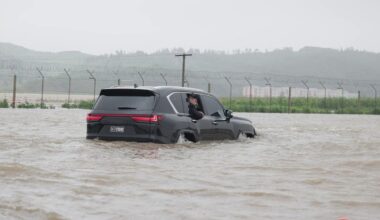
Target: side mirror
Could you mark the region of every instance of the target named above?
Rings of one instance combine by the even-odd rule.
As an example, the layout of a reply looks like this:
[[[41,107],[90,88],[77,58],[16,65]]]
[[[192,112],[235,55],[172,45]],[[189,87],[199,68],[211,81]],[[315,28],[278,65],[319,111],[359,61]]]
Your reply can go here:
[[[227,119],[229,119],[233,117],[232,112],[233,111],[227,109],[223,111],[225,112],[224,113]]]

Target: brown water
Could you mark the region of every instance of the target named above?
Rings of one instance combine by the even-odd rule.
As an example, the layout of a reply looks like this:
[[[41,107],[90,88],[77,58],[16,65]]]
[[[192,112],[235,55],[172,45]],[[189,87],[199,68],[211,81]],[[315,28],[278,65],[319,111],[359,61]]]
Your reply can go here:
[[[254,121],[259,134],[258,138],[233,141],[172,145],[164,145],[118,142],[90,141],[85,139],[85,117],[87,110],[22,110],[2,109],[0,115],[0,219],[290,219],[337,219],[344,216],[350,219],[380,219],[380,116],[339,115],[265,114],[235,114],[248,117]]]

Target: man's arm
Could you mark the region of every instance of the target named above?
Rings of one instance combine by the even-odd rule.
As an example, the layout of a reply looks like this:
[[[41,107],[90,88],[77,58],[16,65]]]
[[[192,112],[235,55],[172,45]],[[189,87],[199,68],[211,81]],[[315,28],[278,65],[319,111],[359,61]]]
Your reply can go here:
[[[202,118],[203,118],[204,114],[203,112],[197,110],[194,106],[190,105],[189,108],[189,113],[191,117],[197,120],[198,120]]]

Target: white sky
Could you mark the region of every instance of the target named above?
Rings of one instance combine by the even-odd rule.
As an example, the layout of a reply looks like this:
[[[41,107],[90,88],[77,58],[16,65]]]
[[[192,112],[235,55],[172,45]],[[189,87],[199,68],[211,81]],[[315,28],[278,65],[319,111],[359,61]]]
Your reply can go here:
[[[352,47],[371,51],[380,52],[380,0],[374,0],[59,0],[0,0],[0,42],[8,42],[21,45],[36,50],[51,51],[77,50],[95,54],[110,53],[120,49],[128,51],[142,50],[150,52],[160,49],[177,47],[207,49],[228,50],[249,48],[262,50],[289,47],[297,49],[304,46],[314,46],[338,48]]]

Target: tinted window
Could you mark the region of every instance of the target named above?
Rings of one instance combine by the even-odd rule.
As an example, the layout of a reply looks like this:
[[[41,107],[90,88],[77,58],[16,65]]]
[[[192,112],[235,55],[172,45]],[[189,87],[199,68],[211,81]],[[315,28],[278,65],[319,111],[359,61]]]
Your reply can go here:
[[[206,114],[211,116],[218,117],[224,117],[223,108],[216,99],[210,96],[208,96],[202,95],[201,98],[202,103],[206,111]]]
[[[171,102],[179,113],[184,113],[184,108],[182,100],[182,96],[181,93],[175,93],[170,96],[170,100]]]
[[[138,90],[129,90],[123,89],[125,90],[112,89],[114,90],[103,90],[100,95],[100,96],[95,105],[93,109],[100,110],[110,110],[114,111],[121,110],[153,110],[155,101],[155,97],[154,93],[150,91]]]

